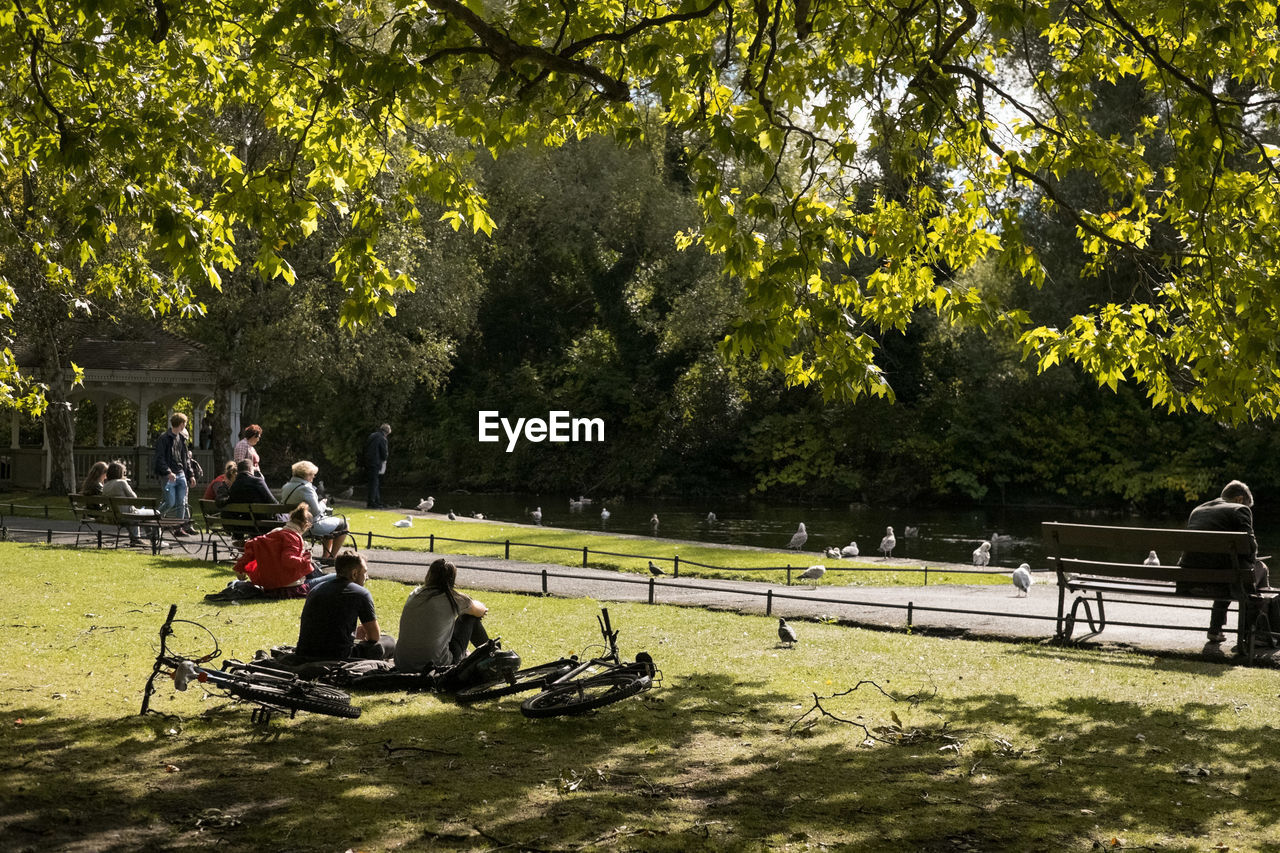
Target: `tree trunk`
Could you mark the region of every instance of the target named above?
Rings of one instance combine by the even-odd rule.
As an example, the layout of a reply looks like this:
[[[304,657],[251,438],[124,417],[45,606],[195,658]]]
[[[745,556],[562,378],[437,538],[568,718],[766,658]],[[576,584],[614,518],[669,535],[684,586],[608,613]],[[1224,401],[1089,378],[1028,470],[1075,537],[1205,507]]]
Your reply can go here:
[[[44,420],[51,463],[49,490],[54,494],[66,494],[79,491],[74,462],[74,452],[75,426],[70,403],[63,398],[64,394],[59,382],[50,382],[47,394],[48,406],[44,415]]]
[[[212,422],[213,432],[212,448],[216,469],[206,475],[211,479],[221,473],[226,462],[232,458],[233,444],[230,433],[230,386],[220,374],[215,380],[214,406],[212,414],[208,416]]]

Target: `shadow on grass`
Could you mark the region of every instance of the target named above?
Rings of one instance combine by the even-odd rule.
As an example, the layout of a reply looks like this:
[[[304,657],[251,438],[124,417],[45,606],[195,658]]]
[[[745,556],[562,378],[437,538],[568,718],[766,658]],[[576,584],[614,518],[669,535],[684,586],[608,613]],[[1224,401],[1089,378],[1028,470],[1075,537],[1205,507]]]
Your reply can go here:
[[[1030,708],[1013,695],[937,696],[912,706],[866,691],[847,697],[840,716],[863,723],[891,743],[864,743],[864,728],[828,718],[789,733],[810,703],[728,675],[702,673],[672,680],[661,689],[582,718],[526,721],[512,699],[466,709],[431,695],[357,697],[369,713],[357,722],[310,715],[254,730],[245,706],[211,702],[208,712],[182,721],[155,715],[92,723],[48,715],[41,707],[9,707],[5,722],[0,829],[7,849],[162,850],[185,848],[328,850],[432,847],[457,850],[742,849],[801,842],[867,849],[1083,849],[1139,829],[1164,839],[1160,850],[1189,850],[1232,841],[1229,820],[1251,827],[1253,849],[1277,849],[1278,790],[1266,780],[1274,773],[1275,731],[1270,725],[1219,727],[1220,706],[1192,702],[1173,710],[1152,710],[1130,701],[1082,697]],[[190,701],[167,702],[162,685],[156,706],[190,708]],[[903,724],[886,729],[891,709]]]

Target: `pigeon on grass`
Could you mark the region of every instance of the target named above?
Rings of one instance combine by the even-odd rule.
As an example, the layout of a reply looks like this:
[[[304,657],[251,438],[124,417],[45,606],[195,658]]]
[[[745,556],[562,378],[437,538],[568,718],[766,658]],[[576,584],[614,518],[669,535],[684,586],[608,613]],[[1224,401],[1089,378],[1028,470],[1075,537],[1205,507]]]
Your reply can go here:
[[[781,642],[789,646],[793,646],[797,642],[798,638],[794,629],[786,623],[785,618],[779,618],[778,636]]]
[[[817,584],[826,573],[826,568],[822,565],[813,565],[808,568],[799,576],[799,580],[812,580],[815,589]]]

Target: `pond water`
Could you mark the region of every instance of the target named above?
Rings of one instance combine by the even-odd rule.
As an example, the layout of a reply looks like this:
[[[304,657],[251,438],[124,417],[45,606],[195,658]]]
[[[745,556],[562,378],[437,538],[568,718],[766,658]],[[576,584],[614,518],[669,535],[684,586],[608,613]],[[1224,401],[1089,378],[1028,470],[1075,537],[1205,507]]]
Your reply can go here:
[[[966,509],[773,504],[762,501],[700,500],[696,502],[665,498],[593,499],[591,503],[572,509],[569,497],[526,494],[456,494],[437,494],[433,512],[445,513],[452,508],[457,514],[469,516],[479,511],[489,520],[531,523],[528,513],[540,505],[545,526],[782,549],[803,521],[810,535],[802,551],[816,558],[825,547],[842,547],[856,540],[862,556],[875,556],[886,527],[893,526],[898,543],[893,556],[937,562],[970,563],[974,548],[998,533],[990,565],[1012,567],[1026,561],[1036,568],[1047,568],[1046,551],[1041,540],[1040,523],[1046,521],[1166,528],[1182,527],[1186,516],[1151,517],[1134,514],[1048,506],[997,507]],[[1267,531],[1276,529],[1280,516],[1257,516],[1259,543],[1265,553],[1270,546]],[[410,507],[427,494],[413,495],[384,490],[384,497]],[[649,521],[655,513],[660,521],[655,534]],[[1176,559],[1176,555],[1162,555],[1166,563]],[[601,519],[601,509],[608,509],[609,519]],[[706,521],[710,512],[715,512],[715,522]],[[908,527],[917,533],[908,537]]]

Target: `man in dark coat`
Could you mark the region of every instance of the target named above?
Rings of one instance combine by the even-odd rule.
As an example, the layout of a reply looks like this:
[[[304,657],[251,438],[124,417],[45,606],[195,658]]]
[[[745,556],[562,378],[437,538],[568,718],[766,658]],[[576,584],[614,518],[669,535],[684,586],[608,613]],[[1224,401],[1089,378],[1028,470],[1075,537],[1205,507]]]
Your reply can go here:
[[[161,514],[188,520],[186,524],[175,530],[175,535],[197,535],[190,521],[191,516],[188,504],[188,491],[196,485],[197,476],[193,466],[193,460],[185,436],[187,417],[181,413],[174,413],[170,420],[170,428],[159,437],[156,443],[154,462],[154,473],[164,489],[164,496],[161,506]]]
[[[1253,567],[1255,587],[1269,587],[1269,574],[1266,565],[1257,559],[1257,548],[1252,519],[1253,498],[1249,487],[1241,481],[1233,480],[1224,487],[1220,497],[1201,504],[1192,510],[1186,526],[1191,530],[1245,532],[1250,535],[1250,550],[1243,558],[1244,565]],[[1179,565],[1186,568],[1231,569],[1234,565],[1231,555],[1188,552],[1182,555]],[[1207,637],[1211,642],[1220,643],[1226,640],[1224,629],[1230,599],[1214,600]],[[1211,589],[1201,585],[1179,585],[1179,591],[1229,595],[1226,585],[1212,585]]]
[[[386,506],[382,501],[380,491],[380,480],[386,469],[386,465],[389,453],[388,437],[391,432],[391,425],[383,423],[380,428],[372,432],[367,440],[364,455],[369,484],[367,506],[371,508],[382,508]]]

